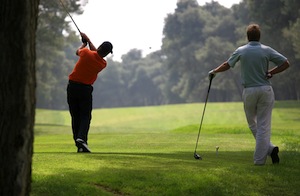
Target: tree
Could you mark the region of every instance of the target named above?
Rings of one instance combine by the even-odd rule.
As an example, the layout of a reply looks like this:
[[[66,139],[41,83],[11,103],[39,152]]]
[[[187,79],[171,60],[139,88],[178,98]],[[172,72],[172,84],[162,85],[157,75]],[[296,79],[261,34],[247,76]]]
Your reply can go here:
[[[75,52],[80,44],[79,36],[75,34],[75,32],[70,26],[69,17],[58,0],[53,1],[45,0],[40,0],[38,25],[37,36],[37,107],[41,108],[62,109],[66,109],[66,99],[65,90],[67,83],[69,74],[77,59]],[[64,0],[63,2],[71,14],[83,14],[82,6],[85,5],[88,1],[76,0]]]
[[[33,147],[33,133],[35,110],[35,87],[36,83],[35,72],[35,38],[36,32],[39,0],[29,0],[25,1],[21,0],[18,1],[4,0],[1,2],[0,21],[1,28],[0,33],[1,38],[0,43],[1,47],[0,52],[0,105],[0,156],[0,195],[29,195],[30,191],[31,177],[31,170]]]
[[[262,34],[262,42],[272,47],[287,56],[292,65],[285,73],[285,77],[272,77],[272,81],[277,99],[299,99],[300,91],[298,87],[300,83],[299,74],[299,61],[300,55],[299,38],[300,26],[299,13],[300,0],[245,0],[229,9],[214,1],[200,7],[196,0],[178,0],[175,12],[167,15],[163,32],[164,36],[162,48],[143,58],[141,50],[133,49],[123,55],[122,62],[115,62],[108,57],[108,66],[99,76],[94,86],[94,107],[117,107],[143,105],[151,105],[177,103],[196,102],[204,100],[207,88],[207,72],[227,59],[236,47],[247,44],[246,31],[246,26],[253,21],[261,24]],[[78,58],[74,52],[80,44],[79,36],[70,28],[68,16],[61,6],[58,1],[41,0],[39,20],[37,52],[37,107],[56,109],[67,109],[65,89],[68,77]],[[231,71],[216,77],[212,86],[211,101],[241,101],[241,86],[238,66]],[[63,0],[71,14],[81,14],[84,0]]]
[[[286,0],[247,0],[246,2],[250,17],[261,26],[262,32],[262,42],[273,47],[288,58],[292,66],[286,71],[285,76],[287,77],[273,77],[272,80],[275,95],[277,99],[295,99],[299,100],[300,95],[300,91],[298,87],[300,83],[299,74],[300,70],[299,67],[299,63],[297,59],[299,52],[297,45],[297,41],[299,38],[299,24],[300,2],[296,0],[284,1]]]
[[[163,45],[162,50],[167,57],[166,64],[168,70],[167,91],[169,91],[168,97],[171,103],[182,102],[196,102],[200,100],[204,100],[204,97],[207,85],[204,85],[207,80],[207,74],[209,70],[226,60],[234,48],[231,43],[238,39],[238,34],[231,33],[236,29],[236,24],[233,19],[232,11],[215,2],[208,3],[202,7],[198,6],[193,0],[184,0],[177,3],[177,8],[174,14],[168,16],[165,21]],[[214,101],[226,101],[238,96],[223,96],[220,92],[218,96],[214,97]],[[234,89],[235,85],[230,82],[228,78],[223,78],[224,81],[216,88],[220,91],[224,91],[222,85],[226,83],[230,84],[230,90]]]

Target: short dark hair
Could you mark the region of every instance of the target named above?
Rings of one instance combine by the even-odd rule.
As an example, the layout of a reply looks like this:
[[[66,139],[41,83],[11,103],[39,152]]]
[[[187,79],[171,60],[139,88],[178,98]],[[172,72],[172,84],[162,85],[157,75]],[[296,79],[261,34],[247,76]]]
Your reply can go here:
[[[247,35],[248,41],[260,41],[260,28],[258,24],[250,24],[247,28]]]

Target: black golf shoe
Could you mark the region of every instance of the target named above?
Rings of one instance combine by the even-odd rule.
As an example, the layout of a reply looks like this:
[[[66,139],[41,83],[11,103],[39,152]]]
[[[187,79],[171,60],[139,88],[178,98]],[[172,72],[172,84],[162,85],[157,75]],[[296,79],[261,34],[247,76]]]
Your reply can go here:
[[[76,152],[81,153],[89,153],[91,152],[89,148],[88,147],[87,143],[83,140],[79,138],[77,139],[76,140],[76,146],[78,147],[78,151]]]
[[[79,148],[79,146],[77,152],[80,153],[84,152],[83,151],[83,148]]]
[[[279,154],[279,149],[276,145],[276,147],[274,147],[271,154],[272,162],[274,164],[278,164],[280,159],[279,160],[278,152]]]

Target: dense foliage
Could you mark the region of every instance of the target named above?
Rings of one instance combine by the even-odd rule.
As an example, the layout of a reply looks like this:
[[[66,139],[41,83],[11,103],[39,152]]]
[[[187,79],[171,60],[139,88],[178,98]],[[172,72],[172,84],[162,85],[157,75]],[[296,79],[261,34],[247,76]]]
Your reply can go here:
[[[140,49],[133,49],[122,56],[122,62],[118,62],[108,58],[108,67],[100,73],[97,81],[94,86],[94,107],[116,107],[154,105],[193,102],[200,102],[204,100],[208,84],[207,72],[227,60],[230,55],[238,46],[247,43],[245,31],[247,25],[252,22],[258,23],[262,30],[262,37],[261,42],[272,47],[288,57],[291,67],[283,74],[271,78],[277,100],[300,100],[299,78],[300,40],[300,2],[296,0],[285,1],[281,0],[245,0],[229,9],[213,1],[200,7],[196,0],[182,0],[177,2],[177,7],[172,14],[166,15],[163,33],[164,37],[161,50],[152,53],[144,58]],[[67,107],[65,90],[69,74],[77,59],[74,52],[81,43],[74,31],[70,29],[69,24],[66,20],[67,15],[59,4],[41,0],[37,46],[38,55],[37,64],[37,78],[38,82],[37,97],[37,107],[57,109],[63,109]],[[239,76],[239,65],[236,68],[219,75],[214,79],[210,96],[210,101],[240,101],[242,89]],[[79,5],[80,0],[65,0],[72,13],[81,14],[83,8]]]

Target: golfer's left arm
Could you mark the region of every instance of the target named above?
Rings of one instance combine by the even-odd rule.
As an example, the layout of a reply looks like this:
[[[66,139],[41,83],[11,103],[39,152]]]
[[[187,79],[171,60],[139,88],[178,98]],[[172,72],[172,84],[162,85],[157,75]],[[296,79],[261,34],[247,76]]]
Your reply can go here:
[[[268,70],[268,74],[272,74],[270,75],[272,76],[283,71],[287,69],[290,65],[289,61],[287,61],[289,60],[285,61],[282,65],[278,66],[275,67],[270,70]]]

